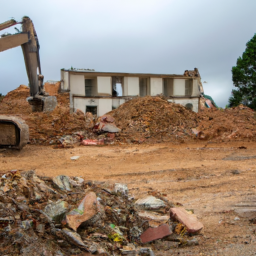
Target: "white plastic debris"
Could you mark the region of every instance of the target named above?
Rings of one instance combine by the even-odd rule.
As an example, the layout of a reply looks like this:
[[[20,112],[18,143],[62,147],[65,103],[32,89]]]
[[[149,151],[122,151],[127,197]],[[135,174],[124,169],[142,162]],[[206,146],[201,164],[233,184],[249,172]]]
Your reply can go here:
[[[74,160],[76,160],[80,158],[80,156],[73,156],[69,159]]]
[[[124,195],[128,195],[128,188],[126,184],[119,183],[115,183],[115,187],[114,189],[116,193],[119,192]]]

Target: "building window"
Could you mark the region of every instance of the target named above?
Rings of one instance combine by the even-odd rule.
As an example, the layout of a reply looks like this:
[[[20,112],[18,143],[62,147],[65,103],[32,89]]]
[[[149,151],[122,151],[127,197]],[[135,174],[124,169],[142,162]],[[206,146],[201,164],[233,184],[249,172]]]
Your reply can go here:
[[[86,106],[86,112],[89,112],[93,114],[93,115],[97,115],[97,106]]]
[[[191,103],[187,103],[185,106],[186,109],[193,111],[193,104]]]
[[[123,77],[112,77],[112,96],[115,97],[119,96],[123,96]]]
[[[164,85],[163,92],[164,96],[169,97],[169,96],[173,96],[173,79],[165,78],[167,79],[162,80],[164,81]]]
[[[193,84],[193,80],[192,79],[189,79],[185,80],[185,96],[191,96],[192,94]]]
[[[148,79],[146,78],[140,78],[139,80],[140,96],[143,97],[148,95],[149,94],[148,91]]]
[[[85,79],[85,96],[92,96],[92,95],[93,91],[92,93],[93,87],[93,80],[91,79]]]

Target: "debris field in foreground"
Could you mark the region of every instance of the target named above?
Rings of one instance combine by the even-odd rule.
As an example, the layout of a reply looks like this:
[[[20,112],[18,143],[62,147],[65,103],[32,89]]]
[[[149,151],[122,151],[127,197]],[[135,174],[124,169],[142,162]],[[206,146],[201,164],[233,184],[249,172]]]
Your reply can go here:
[[[0,193],[0,255],[43,255],[47,256],[80,255],[154,255],[154,250],[158,250],[160,242],[161,251],[188,245],[197,245],[200,239],[198,235],[203,228],[203,226],[192,213],[174,205],[159,194],[151,195],[136,200],[130,195],[126,185],[118,183],[114,184],[99,182],[86,181],[80,177],[70,177],[62,175],[52,178],[39,176],[33,171],[22,172],[15,170],[1,174]]]

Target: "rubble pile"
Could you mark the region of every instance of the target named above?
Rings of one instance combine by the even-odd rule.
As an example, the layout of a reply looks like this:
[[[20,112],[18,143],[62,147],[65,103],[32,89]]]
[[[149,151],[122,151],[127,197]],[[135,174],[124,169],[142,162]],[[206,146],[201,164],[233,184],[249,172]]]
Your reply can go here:
[[[218,141],[247,139],[254,140],[256,132],[256,116],[254,111],[242,105],[229,109],[205,108],[198,113],[193,112],[178,104],[170,103],[161,97],[139,97],[126,102],[116,109],[97,119],[97,118],[90,113],[85,114],[81,111],[77,109],[76,113],[70,114],[69,103],[69,93],[59,93],[57,96],[58,105],[54,111],[50,113],[44,112],[32,112],[31,107],[26,100],[29,95],[29,87],[22,85],[7,94],[0,103],[0,114],[6,114],[18,116],[25,120],[29,127],[30,131],[30,141],[32,144],[49,145],[54,145],[58,147],[72,147],[76,144],[89,145],[100,145],[118,143],[144,143],[169,142],[183,142],[197,139],[214,140]]]
[[[57,96],[60,90],[61,84],[61,82],[59,81],[48,81],[44,83],[44,88],[45,92],[49,94],[51,96]]]
[[[46,256],[83,255],[83,251],[88,253],[84,255],[154,255],[153,250],[167,250],[174,247],[198,244],[198,239],[194,236],[202,230],[203,226],[197,219],[195,215],[181,207],[176,207],[158,194],[136,200],[129,195],[127,185],[118,183],[112,184],[86,181],[80,177],[70,177],[62,175],[53,178],[37,176],[34,171],[21,172],[13,170],[2,175],[0,185],[0,255],[7,255]]]
[[[63,107],[58,105],[51,113],[43,112],[36,112],[24,117],[23,118],[29,126],[30,130],[30,140],[32,144],[56,144],[60,140],[63,135],[72,135],[77,131],[85,129],[85,119],[84,115],[70,114],[70,111],[68,107]]]
[[[8,93],[0,104],[0,114],[5,114],[18,116],[25,120],[29,127],[30,139],[31,144],[39,144],[46,145],[60,143],[61,137],[64,135],[71,135],[77,131],[85,129],[86,121],[86,117],[78,113],[70,114],[69,103],[69,93],[61,93],[56,95],[58,103],[58,105],[54,111],[50,113],[44,112],[32,112],[31,106],[29,104],[26,100],[27,97],[29,97],[29,89],[26,85],[22,85],[14,90]]]
[[[9,92],[3,99],[1,103],[0,114],[9,114],[22,116],[27,115],[32,113],[32,109],[26,99],[30,96],[30,91],[28,86],[24,85],[20,85],[17,89],[14,90]],[[68,107],[69,105],[69,93],[61,93],[57,95],[56,95],[58,103],[58,106],[63,106]]]
[[[31,113],[31,108],[29,104],[26,100],[26,98],[30,96],[29,88],[25,85],[20,85],[18,88],[10,92],[5,96],[1,102],[0,113],[1,114],[14,114],[14,115],[18,114],[22,116],[23,115],[27,115]]]
[[[173,141],[177,140],[182,141],[191,139],[194,136],[191,129],[197,126],[197,114],[178,104],[170,103],[160,97],[156,97],[146,96],[148,97],[136,98],[123,104],[119,108],[107,113],[115,118],[116,124],[122,131],[120,135],[120,140],[127,142],[152,142]]]
[[[251,109],[243,105],[240,105],[234,108],[220,109],[206,109],[203,111],[198,113],[198,127],[196,128],[199,138],[207,140],[235,140],[246,139],[255,140],[256,130],[256,113]]]

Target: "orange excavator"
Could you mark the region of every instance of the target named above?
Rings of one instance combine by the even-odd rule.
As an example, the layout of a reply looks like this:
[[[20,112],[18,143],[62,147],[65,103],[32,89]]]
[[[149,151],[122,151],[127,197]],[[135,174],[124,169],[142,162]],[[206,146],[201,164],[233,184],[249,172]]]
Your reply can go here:
[[[40,48],[38,39],[32,20],[28,17],[23,17],[22,21],[18,22],[13,19],[0,24],[0,31],[4,29],[8,28],[17,24],[22,24],[22,32],[15,28],[19,32],[14,34],[3,34],[0,39],[0,52],[19,46],[21,46],[23,53],[29,83],[30,93],[30,97],[27,99],[32,108],[32,112],[49,111],[53,111],[57,104],[57,100],[55,96],[50,96],[44,91],[43,82],[44,77],[41,72],[39,49]],[[20,149],[29,142],[29,128],[21,118],[5,115],[0,115],[0,148],[6,147],[11,148]]]

